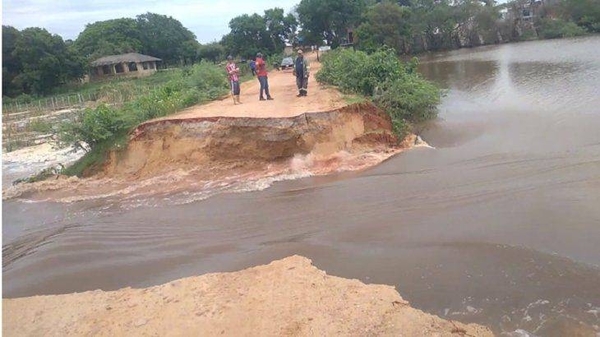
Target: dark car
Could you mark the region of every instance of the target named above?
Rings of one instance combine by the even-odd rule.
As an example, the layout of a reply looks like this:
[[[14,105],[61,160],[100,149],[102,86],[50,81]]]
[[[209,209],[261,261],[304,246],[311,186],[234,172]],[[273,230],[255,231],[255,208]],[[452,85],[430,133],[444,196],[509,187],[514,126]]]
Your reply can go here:
[[[280,65],[280,69],[282,70],[286,69],[290,69],[293,67],[294,63],[294,62],[293,58],[289,57],[284,57],[286,58],[283,58]]]

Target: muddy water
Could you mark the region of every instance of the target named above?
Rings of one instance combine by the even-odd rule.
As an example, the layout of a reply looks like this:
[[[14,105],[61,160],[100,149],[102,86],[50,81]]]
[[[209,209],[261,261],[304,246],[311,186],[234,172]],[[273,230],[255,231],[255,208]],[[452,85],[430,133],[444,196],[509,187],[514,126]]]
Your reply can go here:
[[[305,255],[331,274],[369,282],[393,284],[415,306],[445,318],[488,324],[498,333],[528,332],[543,336],[595,335],[600,329],[600,142],[600,36],[580,39],[534,42],[456,51],[432,56],[422,60],[421,73],[448,89],[440,109],[440,119],[422,130],[422,137],[436,149],[420,148],[397,155],[377,167],[364,171],[278,182],[264,190],[247,193],[222,193],[200,201],[181,203],[190,193],[149,198],[134,208],[116,199],[68,203],[8,201],[3,203],[4,297],[11,297],[126,287],[141,287],[208,272],[236,270],[293,254]]]

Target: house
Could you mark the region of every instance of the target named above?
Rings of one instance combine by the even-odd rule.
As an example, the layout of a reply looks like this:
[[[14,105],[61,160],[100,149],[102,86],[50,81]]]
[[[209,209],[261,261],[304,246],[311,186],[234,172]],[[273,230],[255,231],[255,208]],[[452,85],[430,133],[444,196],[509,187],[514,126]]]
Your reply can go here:
[[[151,75],[157,71],[156,63],[162,61],[161,59],[154,57],[137,53],[128,53],[126,54],[106,56],[91,62],[92,69],[90,78],[93,80],[97,80],[107,78],[113,78],[117,76],[131,76],[135,77]]]

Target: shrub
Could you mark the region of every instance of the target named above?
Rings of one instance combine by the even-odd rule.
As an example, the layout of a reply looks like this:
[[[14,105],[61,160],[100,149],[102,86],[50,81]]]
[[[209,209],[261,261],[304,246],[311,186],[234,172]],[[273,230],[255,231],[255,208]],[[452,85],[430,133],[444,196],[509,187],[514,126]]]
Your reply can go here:
[[[52,123],[46,120],[37,118],[32,120],[31,120],[28,125],[30,130],[36,132],[45,134],[53,131],[53,127]]]
[[[586,30],[572,22],[568,22],[563,20],[557,19],[541,19],[539,25],[538,34],[541,38],[548,39],[567,37],[571,37],[580,36],[586,34]]]
[[[385,89],[381,94],[374,97],[374,103],[388,113],[391,117],[394,124],[394,129],[398,134],[402,134],[406,131],[407,123],[420,123],[437,117],[437,106],[440,101],[440,93],[438,88],[434,85],[416,76],[406,76],[401,79],[396,79],[386,85]]]
[[[323,55],[321,70],[317,73],[316,77],[319,82],[337,86],[344,92],[357,94],[371,98],[376,105],[385,111],[391,116],[395,132],[402,137],[413,123],[419,123],[436,117],[438,112],[436,108],[440,101],[440,91],[436,86],[420,77],[416,71],[418,61],[415,57],[408,63],[404,63],[398,59],[393,49],[385,48],[370,54],[360,51],[353,51],[349,49],[338,49]]]

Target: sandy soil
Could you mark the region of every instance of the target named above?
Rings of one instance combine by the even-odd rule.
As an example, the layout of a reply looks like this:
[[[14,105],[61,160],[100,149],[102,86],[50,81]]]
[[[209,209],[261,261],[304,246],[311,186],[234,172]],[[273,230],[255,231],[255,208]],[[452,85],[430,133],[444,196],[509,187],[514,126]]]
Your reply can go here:
[[[76,294],[32,297],[19,299],[3,299],[3,335],[10,336],[264,336],[492,336],[488,329],[474,324],[468,325],[442,319],[410,307],[390,285],[366,285],[358,281],[331,276],[311,265],[311,260],[298,256],[293,256],[269,264],[231,273],[217,273],[177,280],[166,284],[144,289],[128,288],[110,292],[95,291]]]
[[[259,101],[259,84],[257,79],[242,83],[240,99],[243,104],[234,105],[233,100],[229,97],[219,101],[215,101],[208,104],[191,107],[177,114],[163,119],[178,119],[221,116],[234,117],[292,117],[307,112],[322,112],[340,108],[348,104],[337,90],[319,84],[315,79],[314,75],[320,68],[320,64],[316,59],[316,53],[307,53],[306,57],[311,61],[310,66],[311,67],[309,80],[307,97],[296,97],[298,92],[292,70],[270,71],[268,75],[270,92],[274,101]]]

